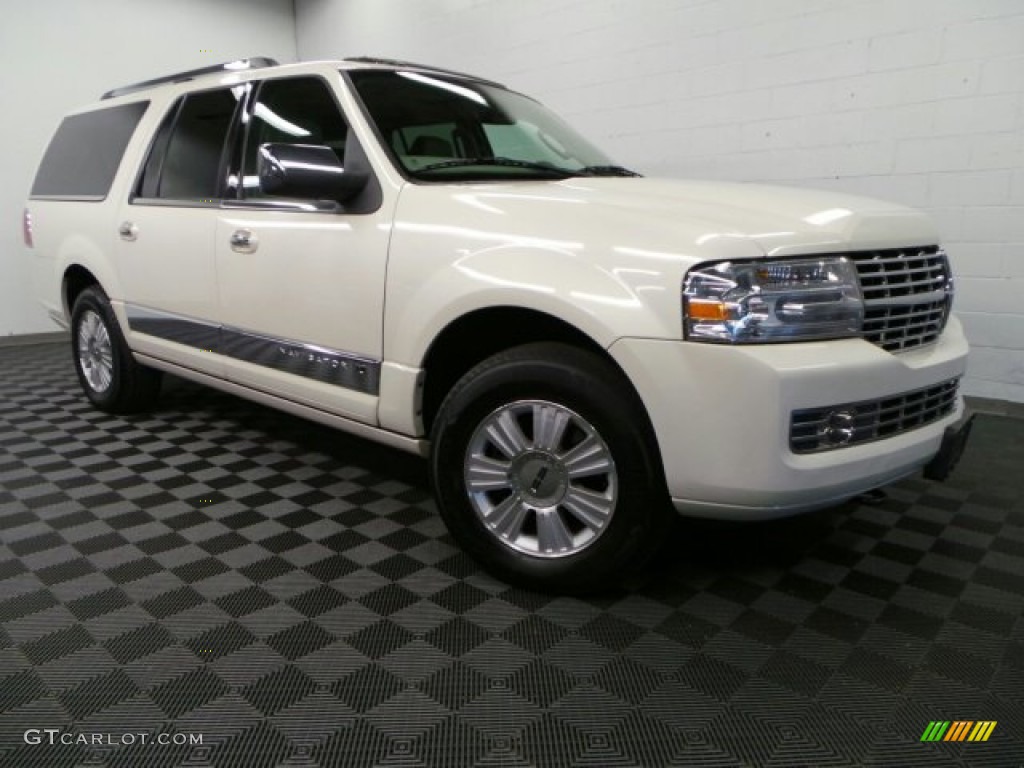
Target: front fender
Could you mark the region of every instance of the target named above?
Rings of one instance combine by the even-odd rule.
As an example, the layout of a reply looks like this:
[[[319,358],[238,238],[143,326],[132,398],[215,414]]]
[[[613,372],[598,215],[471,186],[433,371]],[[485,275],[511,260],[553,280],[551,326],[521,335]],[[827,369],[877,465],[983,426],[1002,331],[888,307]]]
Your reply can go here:
[[[570,324],[606,348],[623,336],[654,338],[679,338],[678,292],[669,301],[675,308],[675,323],[667,320],[673,313],[658,305],[666,303],[664,285],[637,271],[609,269],[586,257],[570,244],[534,244],[513,243],[494,245],[451,259],[397,256],[393,248],[389,274],[389,288],[385,318],[384,351],[386,360],[419,367],[434,339],[452,322],[475,310],[497,307],[519,307],[547,314]]]

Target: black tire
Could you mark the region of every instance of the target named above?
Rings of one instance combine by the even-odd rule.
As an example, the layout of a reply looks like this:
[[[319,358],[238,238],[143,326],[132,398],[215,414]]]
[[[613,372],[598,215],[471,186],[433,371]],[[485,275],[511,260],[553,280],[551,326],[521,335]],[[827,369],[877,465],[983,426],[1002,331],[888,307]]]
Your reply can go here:
[[[535,343],[500,352],[477,365],[456,384],[442,403],[432,429],[431,477],[440,512],[451,534],[465,551],[489,571],[506,582],[550,592],[574,594],[604,590],[623,581],[651,558],[674,519],[650,422],[640,400],[623,374],[607,361],[590,352],[559,343]],[[528,444],[526,451],[506,450],[494,435],[502,434],[508,418],[515,421],[521,432],[506,447]],[[564,423],[557,438],[538,438],[531,424],[548,425]],[[580,516],[581,500],[596,499],[601,514]],[[606,466],[589,477],[577,477],[588,462],[589,471]],[[586,442],[588,460],[569,459],[580,455]],[[471,481],[466,478],[470,469],[480,470]],[[552,439],[557,439],[550,450],[541,450]],[[491,483],[509,488],[487,489]],[[507,534],[496,531],[507,523]]]
[[[71,339],[73,360],[80,384],[88,399],[99,409],[111,413],[127,413],[145,410],[158,398],[161,380],[160,372],[141,365],[135,361],[128,347],[108,298],[98,286],[89,286],[78,295],[73,308],[71,320]]]

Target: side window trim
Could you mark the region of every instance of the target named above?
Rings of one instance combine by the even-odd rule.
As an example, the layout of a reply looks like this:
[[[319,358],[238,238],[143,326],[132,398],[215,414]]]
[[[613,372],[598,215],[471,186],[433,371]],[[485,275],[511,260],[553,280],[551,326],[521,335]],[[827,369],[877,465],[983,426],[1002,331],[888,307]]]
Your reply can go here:
[[[240,84],[244,89],[244,95],[239,99],[239,103],[228,130],[219,167],[219,178],[218,199],[223,203],[234,203],[241,200],[241,176],[244,153],[245,138],[248,133],[248,125],[251,121],[251,112],[256,102],[256,95],[263,82],[254,80]],[[236,184],[230,184],[233,177]]]

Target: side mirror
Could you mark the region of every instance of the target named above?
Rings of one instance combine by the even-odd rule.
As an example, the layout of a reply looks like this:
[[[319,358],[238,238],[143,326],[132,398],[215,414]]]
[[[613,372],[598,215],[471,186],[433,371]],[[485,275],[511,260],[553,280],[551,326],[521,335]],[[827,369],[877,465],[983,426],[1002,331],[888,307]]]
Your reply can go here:
[[[333,150],[326,146],[277,143],[267,143],[260,146],[257,167],[260,188],[264,193],[275,196],[314,199],[329,199],[344,202],[356,196],[365,186],[368,180],[368,174],[346,170]]]

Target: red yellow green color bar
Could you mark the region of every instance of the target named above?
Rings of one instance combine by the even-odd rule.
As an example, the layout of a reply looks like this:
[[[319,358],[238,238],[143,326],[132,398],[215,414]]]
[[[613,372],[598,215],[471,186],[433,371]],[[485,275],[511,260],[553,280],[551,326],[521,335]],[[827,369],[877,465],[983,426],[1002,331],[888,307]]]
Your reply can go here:
[[[961,742],[965,741],[978,742],[988,741],[998,721],[931,721],[922,735],[920,741],[925,742],[935,742],[939,741],[954,742]]]

